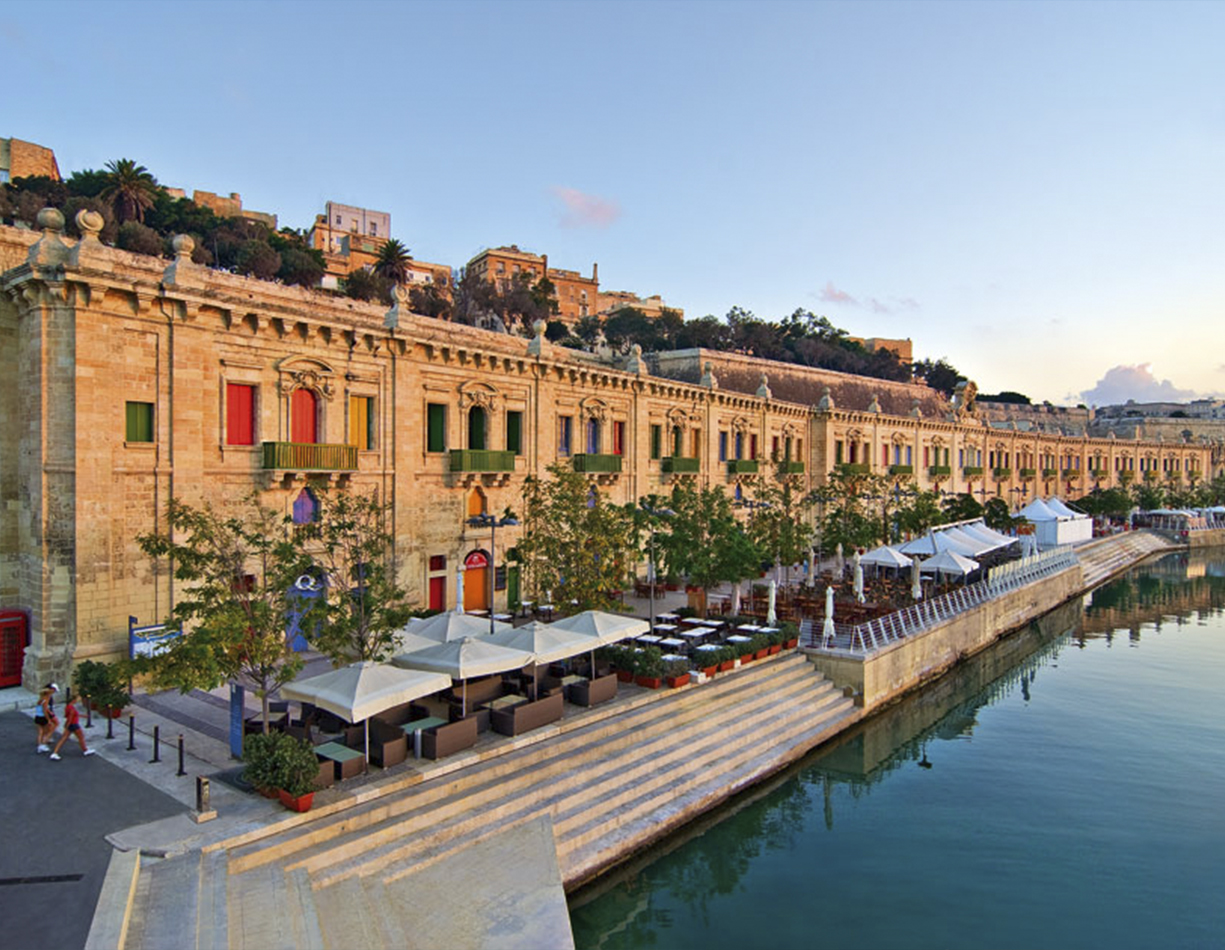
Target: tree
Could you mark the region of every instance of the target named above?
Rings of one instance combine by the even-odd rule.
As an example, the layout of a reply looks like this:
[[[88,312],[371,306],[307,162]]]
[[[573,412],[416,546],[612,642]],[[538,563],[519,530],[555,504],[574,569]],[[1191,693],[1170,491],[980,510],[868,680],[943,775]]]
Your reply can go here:
[[[406,594],[396,583],[396,565],[393,554],[393,539],[385,529],[391,506],[382,504],[374,497],[341,492],[334,495],[320,494],[319,520],[299,528],[299,541],[308,543],[316,563],[331,585],[324,610],[308,639],[337,666],[350,662],[371,660],[381,662],[388,660],[395,646],[394,633],[404,625],[413,613]]]
[[[888,480],[882,476],[836,468],[829,476],[826,484],[810,494],[811,501],[818,505],[822,549],[828,551],[841,544],[844,550],[873,546],[884,537],[883,518],[868,508],[868,502],[882,498],[888,490]]]
[[[312,253],[306,249],[294,247],[288,247],[279,252],[281,264],[276,276],[286,284],[308,287],[318,286],[326,271],[326,267],[319,252]]]
[[[972,520],[983,516],[983,506],[969,493],[962,493],[954,496],[947,497],[941,502],[944,512],[942,521],[946,523]]]
[[[908,497],[906,503],[899,507],[896,513],[899,530],[906,535],[915,536],[923,534],[931,527],[943,521],[939,494],[935,491],[918,490],[913,495]]]
[[[758,572],[764,555],[743,525],[736,519],[730,499],[720,487],[694,488],[685,482],[674,488],[668,503],[676,516],[666,520],[666,534],[657,534],[656,544],[668,576],[685,578],[690,585],[700,588],[705,598],[710,589],[724,582],[737,582]]]
[[[527,588],[537,595],[549,593],[556,602],[577,601],[577,609],[622,609],[614,596],[628,585],[639,556],[639,532],[632,510],[612,504],[587,478],[561,462],[548,467],[549,478],[527,477],[523,490],[523,535],[514,550],[514,559],[520,564]]]
[[[250,275],[262,280],[271,280],[276,276],[282,265],[282,256],[265,241],[257,239],[251,239],[243,243],[239,248],[235,257],[235,269],[239,274]]]
[[[983,508],[983,518],[987,527],[1000,531],[1009,531],[1022,520],[1011,515],[1008,505],[1002,498],[995,497],[988,500]]]
[[[269,693],[294,679],[303,664],[286,637],[287,616],[299,613],[306,628],[312,624],[321,605],[312,601],[305,606],[293,594],[296,579],[313,571],[313,562],[291,531],[290,519],[263,505],[252,494],[232,514],[224,514],[207,505],[198,509],[173,498],[168,505],[164,530],[136,538],[142,552],[155,559],[167,559],[181,588],[169,622],[180,626],[184,633],[162,654],[133,661],[134,672],[151,674],[154,686],[178,688],[185,693],[193,689],[213,689],[235,678],[245,679],[261,698],[264,726],[267,732]]]
[[[792,564],[807,560],[813,542],[813,530],[809,518],[812,501],[797,489],[792,477],[775,482],[759,476],[748,482],[755,506],[749,520],[748,531],[759,551],[777,565],[782,565],[789,569]]]
[[[393,284],[404,284],[408,281],[409,266],[412,259],[408,248],[397,239],[391,238],[386,241],[380,249],[373,267],[373,272]]]
[[[914,363],[912,368],[914,376],[924,379],[928,386],[944,393],[947,397],[952,397],[958,383],[965,381],[966,377],[959,373],[944,357],[934,361],[926,359]]]
[[[410,305],[413,312],[428,317],[447,320],[452,316],[452,302],[447,293],[446,283],[433,280],[428,282],[415,282],[410,285],[409,290]]]
[[[349,273],[345,279],[344,292],[351,298],[366,301],[377,301],[390,304],[391,286],[386,279],[362,267]]]
[[[144,166],[125,158],[106,163],[106,183],[98,195],[110,203],[119,222],[135,221],[143,222],[145,212],[154,206],[156,196],[161,189],[153,175]]]
[[[131,251],[135,253],[153,256],[162,256],[164,248],[164,240],[156,231],[137,221],[126,221],[118,227],[116,244],[121,249]]]

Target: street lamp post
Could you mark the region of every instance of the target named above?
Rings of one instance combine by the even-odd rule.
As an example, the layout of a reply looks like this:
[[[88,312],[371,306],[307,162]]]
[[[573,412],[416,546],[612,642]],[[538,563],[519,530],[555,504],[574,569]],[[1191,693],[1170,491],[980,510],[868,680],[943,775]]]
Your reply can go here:
[[[491,530],[489,596],[489,610],[490,634],[493,635],[495,622],[494,617],[494,604],[496,579],[495,552],[496,529],[500,527],[517,526],[520,522],[510,514],[498,519],[486,513],[471,517],[467,520],[467,524],[472,527],[481,528],[487,527]]]
[[[655,519],[675,517],[676,512],[669,508],[654,508],[643,499],[639,501],[640,507],[648,516],[647,524],[649,535],[649,628],[653,636],[655,627],[655,588],[656,570],[655,547]]]

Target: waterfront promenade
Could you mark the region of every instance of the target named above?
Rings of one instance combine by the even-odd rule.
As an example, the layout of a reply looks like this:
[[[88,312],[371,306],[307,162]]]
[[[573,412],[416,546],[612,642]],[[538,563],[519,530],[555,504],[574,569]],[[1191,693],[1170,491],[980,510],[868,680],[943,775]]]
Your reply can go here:
[[[552,906],[570,889],[782,767],[862,719],[866,708],[837,688],[804,656],[792,651],[702,684],[664,692],[628,688],[615,704],[572,715],[544,730],[341,792],[308,815],[291,815],[268,803],[254,802],[185,834],[173,819],[128,830],[111,838],[119,847],[146,853],[144,863],[126,869],[136,887],[115,892],[131,895],[120,912],[132,927],[124,947],[156,947],[167,926],[183,935],[182,911],[171,922],[163,919],[166,907],[187,908],[195,946],[262,946],[267,931],[244,923],[290,912],[318,926],[279,928],[285,946],[340,946],[351,933],[335,923],[346,907],[365,906],[371,915],[408,899],[404,890],[428,871],[440,880],[461,881],[507,833],[553,835],[557,886]],[[1087,547],[1073,588],[1034,588],[1027,600],[1038,614],[1055,606],[1045,598],[1082,593],[1091,578],[1105,577],[1169,545],[1165,540],[1140,532]],[[382,929],[382,945],[395,945],[404,923]],[[504,946],[552,946],[521,935]],[[553,870],[531,873],[533,880],[553,880]]]

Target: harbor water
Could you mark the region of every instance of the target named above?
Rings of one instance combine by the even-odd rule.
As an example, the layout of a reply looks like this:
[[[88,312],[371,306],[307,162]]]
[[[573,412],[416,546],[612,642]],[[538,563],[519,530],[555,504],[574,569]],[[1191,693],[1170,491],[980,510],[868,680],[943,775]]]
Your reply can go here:
[[[577,948],[859,947],[863,948],[1206,947],[1225,943],[1225,557],[1225,550],[1166,556],[1135,569],[966,661],[951,673],[571,897],[571,917]]]

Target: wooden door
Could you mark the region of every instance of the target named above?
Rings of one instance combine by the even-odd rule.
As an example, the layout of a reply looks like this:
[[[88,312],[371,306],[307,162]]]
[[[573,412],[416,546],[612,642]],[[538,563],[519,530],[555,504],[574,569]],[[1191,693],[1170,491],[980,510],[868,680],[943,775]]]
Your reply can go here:
[[[474,551],[465,558],[464,587],[464,610],[490,609],[489,596],[489,568],[487,554],[482,551]]]
[[[294,443],[313,444],[317,442],[317,399],[312,391],[305,389],[298,389],[293,392],[291,399],[290,418],[291,426],[290,441]]]

